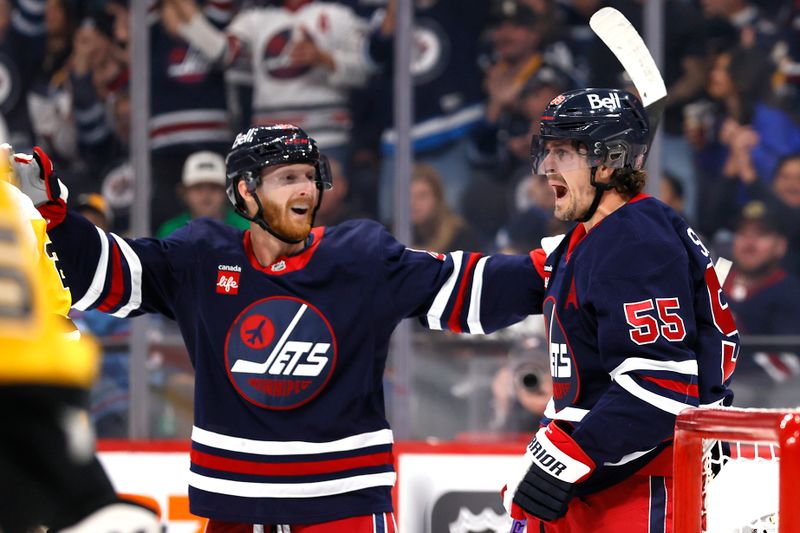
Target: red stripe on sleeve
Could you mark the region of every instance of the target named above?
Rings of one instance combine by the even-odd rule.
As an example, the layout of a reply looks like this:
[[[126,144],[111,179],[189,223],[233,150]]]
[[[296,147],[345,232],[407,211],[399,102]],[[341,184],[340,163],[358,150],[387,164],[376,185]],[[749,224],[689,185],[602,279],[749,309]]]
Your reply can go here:
[[[227,472],[260,475],[283,476],[296,476],[322,474],[346,471],[357,468],[376,466],[393,465],[394,461],[393,453],[389,451],[355,457],[318,461],[283,463],[268,463],[226,458],[212,455],[193,449],[190,454],[191,462],[199,466]]]
[[[111,289],[106,297],[97,309],[103,312],[106,312],[118,305],[124,293],[124,288],[122,272],[122,264],[118,245],[112,238],[111,243],[111,255],[112,259],[111,272]]]
[[[462,332],[460,321],[460,317],[463,307],[467,286],[475,265],[480,258],[480,254],[472,253],[470,256],[459,284],[459,289],[457,298],[450,317],[448,321],[448,328],[452,331],[458,333]]]
[[[680,382],[680,381],[656,378],[647,376],[642,376],[642,378],[655,384],[665,389],[687,395],[694,398],[698,398],[698,389],[696,384],[688,384]]]

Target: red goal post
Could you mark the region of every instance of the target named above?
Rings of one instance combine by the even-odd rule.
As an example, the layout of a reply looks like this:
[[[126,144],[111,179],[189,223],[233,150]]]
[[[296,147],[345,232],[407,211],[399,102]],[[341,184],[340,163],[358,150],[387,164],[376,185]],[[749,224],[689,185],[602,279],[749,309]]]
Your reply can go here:
[[[678,415],[676,423],[674,454],[674,513],[675,533],[699,533],[703,530],[702,515],[704,508],[703,495],[704,473],[703,457],[706,450],[702,442],[712,440],[739,443],[766,443],[776,448],[780,458],[778,462],[779,496],[778,501],[779,533],[800,533],[800,411],[728,408],[697,408],[685,410]],[[741,490],[760,490],[752,487],[741,487]]]

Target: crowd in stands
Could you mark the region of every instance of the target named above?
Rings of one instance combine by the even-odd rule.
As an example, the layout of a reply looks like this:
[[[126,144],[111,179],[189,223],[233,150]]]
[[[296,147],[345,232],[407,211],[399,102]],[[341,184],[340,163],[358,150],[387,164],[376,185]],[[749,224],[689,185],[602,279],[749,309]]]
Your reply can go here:
[[[331,226],[353,217],[375,218],[391,226],[394,146],[392,76],[397,0],[148,0],[152,232],[162,237],[198,216],[211,216],[245,229],[248,225],[231,212],[224,193],[224,156],[236,132],[252,125],[290,122],[306,128],[332,160],[335,188],[326,193],[317,221]],[[540,112],[551,99],[567,89],[590,86],[630,88],[621,66],[589,30],[588,17],[603,5],[616,6],[639,28],[643,27],[643,0],[415,0],[412,63],[414,109],[412,139],[415,163],[410,180],[412,245],[438,252],[459,248],[487,252],[526,253],[544,238],[570,229],[552,216],[553,194],[543,178],[531,175],[529,161],[530,136],[537,131]],[[715,254],[733,258],[734,268],[724,286],[744,335],[792,335],[800,332],[798,302],[800,257],[800,3],[763,0],[664,0],[664,75],[670,97],[662,124],[663,173],[657,194],[687,218]],[[39,144],[53,157],[80,208],[119,234],[128,231],[135,179],[130,161],[130,114],[149,111],[131,108],[130,0],[0,0],[0,132],[20,152]],[[791,383],[800,372],[797,346],[744,346],[739,367],[757,383]],[[760,396],[752,404],[775,403]]]

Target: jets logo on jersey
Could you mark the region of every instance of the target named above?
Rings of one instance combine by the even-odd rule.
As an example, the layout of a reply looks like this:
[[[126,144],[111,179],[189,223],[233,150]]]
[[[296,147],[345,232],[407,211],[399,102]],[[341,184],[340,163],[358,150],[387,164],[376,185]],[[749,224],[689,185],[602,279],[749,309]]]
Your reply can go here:
[[[229,378],[238,392],[253,404],[269,409],[291,409],[307,403],[321,392],[329,380],[335,367],[337,354],[336,341],[330,324],[320,311],[310,304],[299,299],[287,297],[272,297],[257,301],[249,306],[237,317],[228,332],[225,349],[225,358]]]
[[[556,310],[557,306],[555,298],[551,296],[545,300],[543,308],[549,348],[551,374],[553,381],[553,397],[557,410],[570,405],[577,400],[580,388],[579,373],[569,341],[558,317]]]
[[[168,56],[168,60],[167,73],[170,78],[182,83],[197,83],[205,80],[208,75],[210,67],[207,59],[197,50],[191,47],[179,46],[172,49]]]
[[[419,84],[428,82],[441,74],[451,53],[451,45],[447,36],[439,24],[431,19],[419,18],[415,22],[415,27],[413,35],[413,44],[411,70],[415,82]],[[449,105],[454,108],[461,104],[460,100]]]
[[[296,31],[301,32],[292,28],[285,28],[271,36],[266,42],[263,51],[262,67],[264,71],[265,75],[278,79],[293,79],[304,75],[310,71],[311,65],[306,65],[292,66],[290,58],[290,52],[293,46],[293,36]]]

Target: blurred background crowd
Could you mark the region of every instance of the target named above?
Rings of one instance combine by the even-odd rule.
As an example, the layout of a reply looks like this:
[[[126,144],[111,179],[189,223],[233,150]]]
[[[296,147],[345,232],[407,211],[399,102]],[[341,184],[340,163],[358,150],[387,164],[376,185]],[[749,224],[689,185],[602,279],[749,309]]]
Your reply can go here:
[[[130,159],[131,113],[148,113],[152,190],[150,223],[153,235],[164,237],[193,218],[209,215],[246,230],[247,222],[232,213],[225,194],[224,156],[235,134],[251,125],[291,122],[307,130],[332,160],[335,187],[324,198],[316,223],[328,226],[363,216],[392,225],[393,165],[397,135],[393,127],[393,40],[396,30],[396,0],[152,0],[148,3],[150,110],[132,109],[130,5],[127,0],[0,0],[0,136],[22,153],[38,143],[52,156],[70,190],[70,203],[99,226],[122,235],[129,235],[136,177]],[[800,405],[800,307],[800,2],[788,0],[664,0],[664,76],[670,97],[662,123],[661,176],[650,176],[658,186],[649,190],[684,215],[715,253],[734,261],[724,288],[744,340],[734,384],[738,406]],[[436,252],[462,249],[492,253],[528,253],[545,237],[565,232],[570,227],[552,217],[553,193],[542,178],[530,175],[529,142],[545,104],[563,91],[592,85],[632,89],[620,65],[589,29],[588,17],[605,4],[618,8],[641,30],[644,0],[415,0],[412,60],[414,108],[412,134],[414,161],[410,184],[411,246]],[[501,438],[508,432],[532,432],[549,395],[548,356],[541,321],[534,318],[508,331],[477,340],[414,331],[409,438]],[[179,337],[166,321],[151,336],[149,361],[153,437],[184,437],[191,426],[192,378]],[[94,393],[93,413],[100,437],[127,436],[129,408],[129,322],[93,312],[75,313],[76,322],[102,339],[105,350],[103,376]]]

